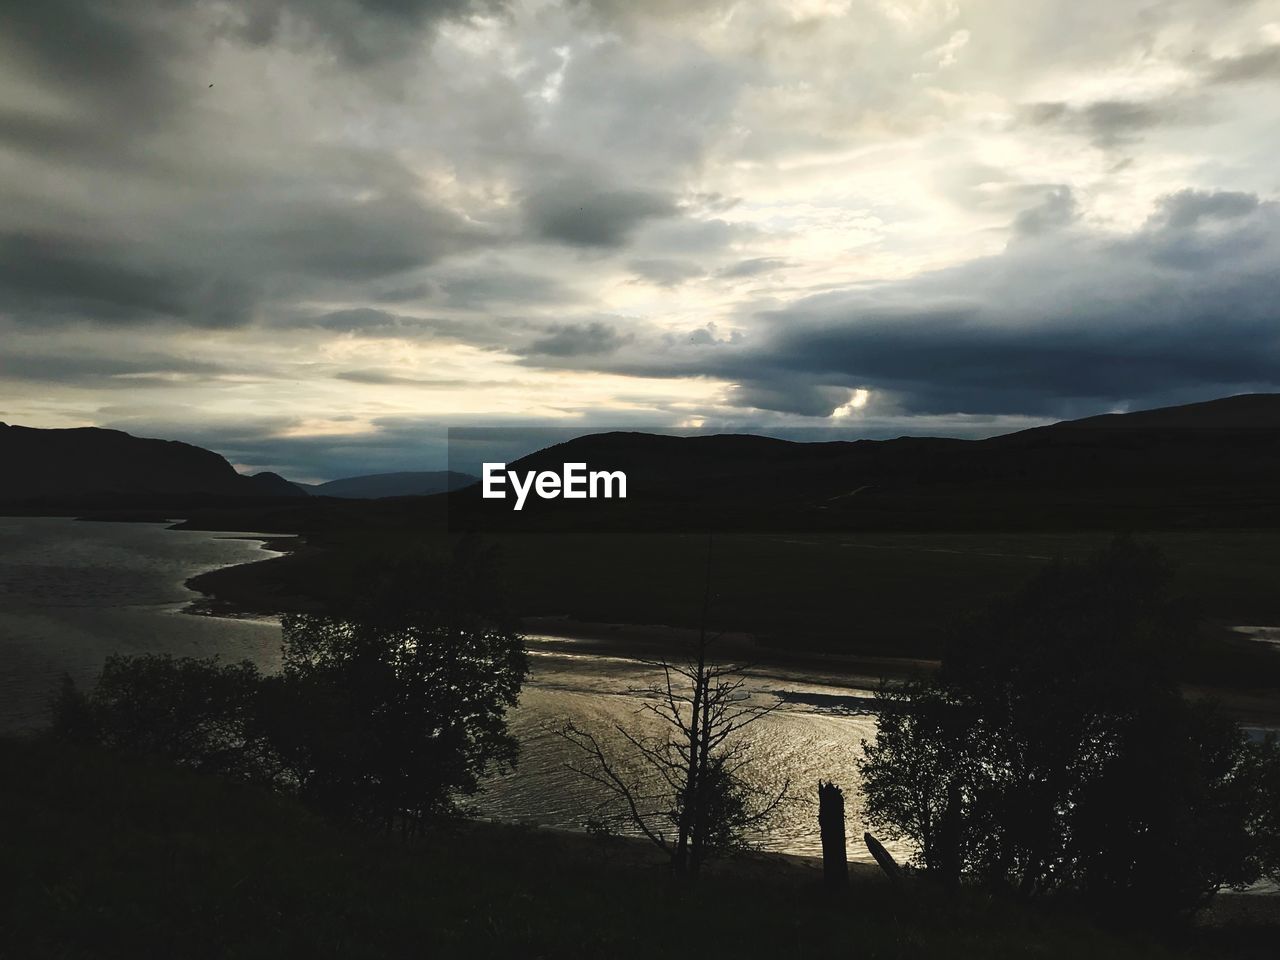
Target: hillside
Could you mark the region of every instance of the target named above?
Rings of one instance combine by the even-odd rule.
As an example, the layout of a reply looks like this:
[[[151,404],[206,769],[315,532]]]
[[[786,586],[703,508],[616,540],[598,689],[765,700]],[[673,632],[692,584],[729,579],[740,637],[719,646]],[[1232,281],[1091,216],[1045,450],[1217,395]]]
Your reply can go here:
[[[778,857],[747,857],[714,864],[695,890],[674,888],[663,866],[631,844],[494,824],[443,822],[423,839],[408,843],[331,827],[290,800],[238,784],[44,742],[0,741],[0,885],[8,893],[0,904],[1,955],[17,957],[494,957],[817,957],[843,955],[856,943],[858,957],[998,957],[1074,958],[1267,956],[1272,930],[1180,930],[1177,944],[1163,944],[1153,935],[1105,932],[1064,910],[1042,909],[974,894],[949,898],[924,886],[903,891],[873,876],[840,894],[824,895],[815,869]]]
[[[1227,526],[1280,523],[1280,395],[1251,395],[1174,408],[1069,421],[984,440],[909,438],[804,443],[746,435],[659,436],[636,433],[610,433],[586,436],[537,452],[510,465],[511,471],[558,470],[564,462],[584,462],[593,470],[623,470],[629,479],[627,502],[530,501],[518,517],[504,501],[482,501],[477,489],[454,495],[453,523],[469,518],[488,526],[624,525],[641,527],[715,525],[738,528],[968,528],[998,525],[1101,528],[1220,524]]]
[[[122,431],[98,428],[38,429],[0,423],[0,462],[6,466],[0,474],[0,501],[12,503],[27,501],[55,502],[104,498],[193,497],[270,498],[300,496],[302,492],[277,475],[263,472],[252,477],[239,474],[225,458],[208,450],[182,442],[135,437]]]

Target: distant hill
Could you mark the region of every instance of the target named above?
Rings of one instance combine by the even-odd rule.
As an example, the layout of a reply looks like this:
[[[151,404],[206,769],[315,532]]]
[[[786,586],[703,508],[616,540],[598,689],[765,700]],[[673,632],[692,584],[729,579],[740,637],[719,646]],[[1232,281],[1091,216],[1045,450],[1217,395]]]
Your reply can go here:
[[[1107,414],[1053,424],[1052,428],[1076,428],[1175,429],[1204,428],[1224,430],[1280,430],[1280,394],[1246,394],[1195,403],[1119,414]]]
[[[253,495],[271,497],[298,497],[306,494],[299,484],[291,482],[274,472],[267,471],[243,477],[249,481],[248,487]]]
[[[359,476],[334,480],[319,484],[296,484],[311,495],[353,499],[373,499],[393,497],[430,495],[458,490],[478,482],[478,478],[469,474],[453,471],[428,471],[424,472],[399,472]]]
[[[1168,408],[1068,421],[983,440],[908,437],[879,441],[794,442],[748,435],[667,436],[618,432],[585,436],[542,450],[508,466],[513,471],[559,469],[564,462],[585,462],[591,470],[623,470],[628,476],[628,503],[530,500],[521,515],[512,515],[509,503],[480,500],[478,489],[456,493],[452,523],[469,514],[500,527],[620,524],[641,530],[655,525],[685,526],[842,528],[983,527],[998,525],[1133,526],[1280,523],[1280,395],[1257,394]]]
[[[482,499],[475,476],[446,472],[399,473],[347,478],[305,489],[312,497],[293,496],[301,487],[272,474],[241,477],[221,456],[195,446],[94,429],[52,431],[0,426],[0,501],[80,501],[89,496],[155,506],[215,498],[203,522],[235,529],[305,530],[375,525],[389,529],[446,523],[454,529],[780,529],[802,530],[1149,529],[1280,526],[1280,394],[1255,394],[1175,407],[1067,421],[982,440],[912,437],[883,440],[796,442],[744,434],[676,436],[618,432],[584,436],[531,454],[509,465],[511,471],[560,470],[565,462],[584,462],[592,470],[623,470],[627,475],[627,501],[530,500],[518,515],[508,503]],[[214,511],[230,498],[236,498],[233,510],[215,518]],[[268,509],[240,508],[257,499]]]
[[[274,473],[241,476],[224,457],[203,448],[176,441],[140,438],[121,431],[98,428],[42,429],[0,424],[0,501],[15,502],[159,497],[167,499],[197,496],[205,498],[278,498],[303,496],[302,491]]]

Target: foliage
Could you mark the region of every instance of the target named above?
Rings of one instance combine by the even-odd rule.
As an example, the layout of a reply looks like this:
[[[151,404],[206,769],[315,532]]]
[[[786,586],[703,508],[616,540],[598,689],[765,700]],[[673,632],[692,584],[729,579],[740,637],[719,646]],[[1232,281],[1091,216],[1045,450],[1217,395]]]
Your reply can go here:
[[[367,825],[413,831],[427,816],[454,811],[457,796],[474,794],[485,771],[514,764],[518,745],[506,730],[506,710],[515,704],[528,669],[523,642],[506,621],[491,588],[494,556],[465,540],[449,565],[431,565],[420,556],[398,557],[385,568],[367,572],[368,593],[335,592],[334,611],[321,615],[292,614],[283,619],[283,665],[280,674],[263,677],[252,664],[149,656],[110,658],[92,692],[86,696],[66,680],[56,700],[54,734],[66,738],[288,789],[330,816]]]
[[[383,827],[417,824],[430,815],[452,811],[455,793],[474,794],[480,778],[492,766],[511,766],[519,746],[506,730],[505,710],[515,704],[528,667],[519,636],[478,625],[420,623],[400,627],[295,614],[283,619],[284,662],[281,674],[266,681],[265,726],[302,799],[333,815]]]
[[[1052,563],[1009,600],[995,604],[955,632],[937,678],[883,692],[876,741],[867,745],[862,768],[870,821],[916,843],[922,865],[954,882],[960,873],[986,885],[1030,895],[1057,890],[1075,891],[1098,903],[1148,910],[1189,910],[1205,902],[1221,885],[1244,886],[1276,867],[1264,811],[1280,797],[1265,781],[1274,775],[1274,749],[1249,744],[1235,725],[1208,706],[1185,703],[1176,682],[1180,662],[1194,635],[1194,618],[1171,592],[1171,572],[1155,550],[1123,537],[1081,563]]]
[[[606,860],[589,837],[477,823],[436,830],[408,844],[330,826],[288,797],[217,778],[127,760],[116,754],[53,743],[0,741],[0,956],[18,958],[361,958],[653,958],[658,937],[663,957],[777,957],[847,955],[855,943],[858,957],[1010,957],[1172,960],[1172,951],[1099,930],[1078,918],[972,898],[904,897],[885,883],[857,884],[840,899],[815,896],[809,872],[775,861],[718,864],[716,880],[676,896],[640,845],[621,843]],[[1271,957],[1274,933],[1266,933],[1253,957]]]
[[[168,655],[109,656],[91,693],[86,696],[65,676],[54,704],[54,734],[64,739],[93,743],[126,753],[156,758],[192,769],[264,781],[275,780],[275,767],[269,745],[263,740],[256,722],[262,676],[252,663],[221,664],[215,659],[174,658]]]

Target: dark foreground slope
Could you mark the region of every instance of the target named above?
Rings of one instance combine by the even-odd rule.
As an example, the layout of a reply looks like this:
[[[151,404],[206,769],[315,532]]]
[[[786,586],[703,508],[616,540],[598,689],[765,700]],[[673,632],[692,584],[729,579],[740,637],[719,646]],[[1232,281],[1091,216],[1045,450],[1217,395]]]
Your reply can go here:
[[[661,866],[623,843],[605,847],[581,837],[481,824],[442,825],[428,839],[408,845],[331,829],[289,801],[247,787],[44,744],[0,741],[0,957],[333,957],[352,958],[463,957],[974,957],[1092,958],[1263,955],[1246,951],[1259,932],[1199,931],[1168,948],[1158,933],[1107,934],[1068,916],[968,896],[950,902],[926,891],[905,894],[875,880],[858,883],[841,897],[823,897],[815,871],[770,858],[728,864],[709,873],[695,892],[673,890]]]

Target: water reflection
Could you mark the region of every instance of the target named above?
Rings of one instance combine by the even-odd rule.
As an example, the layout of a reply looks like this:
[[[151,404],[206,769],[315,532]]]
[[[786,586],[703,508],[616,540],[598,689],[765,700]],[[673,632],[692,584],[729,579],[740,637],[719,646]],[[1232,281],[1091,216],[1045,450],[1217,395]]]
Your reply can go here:
[[[662,733],[659,721],[642,708],[647,686],[660,677],[651,664],[620,657],[601,657],[561,652],[562,638],[530,637],[532,671],[511,724],[523,747],[518,771],[491,779],[475,805],[482,816],[578,830],[608,796],[602,788],[569,769],[568,762],[581,759],[576,750],[555,732],[568,720],[608,739],[616,723],[641,733]],[[756,669],[749,676],[750,702],[766,705],[781,701],[777,709],[749,729],[756,759],[745,774],[764,791],[790,778],[794,799],[759,840],[763,849],[818,856],[816,785],[819,777],[846,784],[851,859],[872,860],[856,839],[863,829],[855,772],[862,739],[874,736],[874,718],[865,713],[868,694],[835,677],[800,681],[779,672]]]

